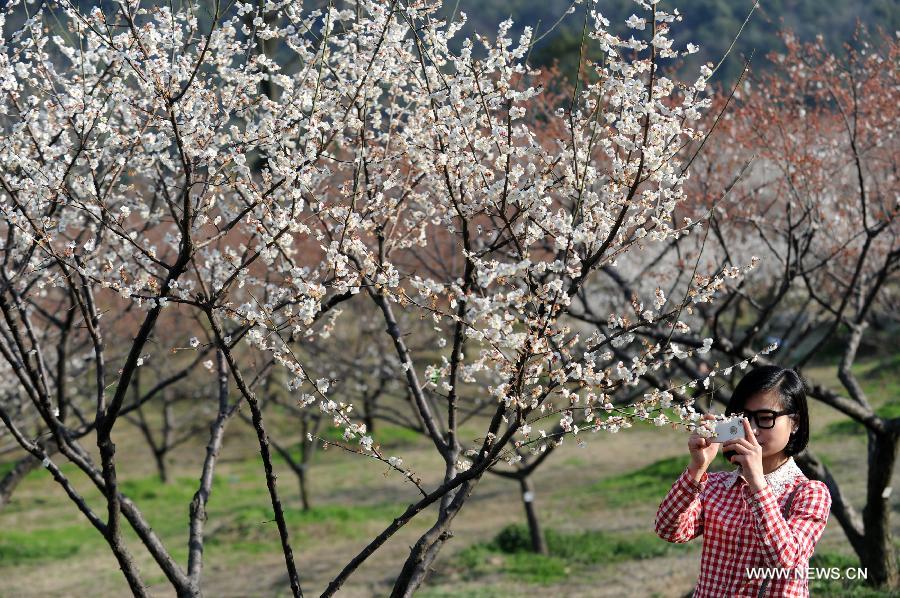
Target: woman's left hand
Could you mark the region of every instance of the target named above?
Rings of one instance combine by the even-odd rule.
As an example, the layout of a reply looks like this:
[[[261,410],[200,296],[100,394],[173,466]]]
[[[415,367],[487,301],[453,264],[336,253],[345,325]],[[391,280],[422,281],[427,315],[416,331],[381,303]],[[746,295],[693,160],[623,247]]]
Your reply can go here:
[[[757,491],[763,488],[766,484],[763,472],[762,457],[762,447],[758,442],[747,418],[742,418],[745,432],[745,438],[727,441],[721,446],[722,451],[733,451],[738,453],[731,457],[731,462],[741,465],[743,476],[747,481],[753,491]]]

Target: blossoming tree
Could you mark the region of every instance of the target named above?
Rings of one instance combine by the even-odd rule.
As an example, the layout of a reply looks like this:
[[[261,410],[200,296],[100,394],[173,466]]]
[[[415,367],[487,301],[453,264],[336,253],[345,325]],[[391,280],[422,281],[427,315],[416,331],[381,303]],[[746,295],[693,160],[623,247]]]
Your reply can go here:
[[[868,584],[898,586],[890,519],[891,488],[900,432],[900,420],[873,402],[853,367],[862,343],[878,329],[896,324],[896,287],[900,265],[898,206],[898,114],[892,91],[897,87],[898,44],[895,38],[861,32],[840,53],[828,50],[822,38],[805,44],[789,33],[784,35],[785,52],[771,56],[771,65],[744,87],[709,144],[713,149],[697,159],[691,205],[682,206],[696,216],[717,205],[704,246],[702,238],[674,240],[654,260],[625,264],[608,280],[627,297],[663,280],[674,285],[678,259],[700,259],[723,265],[739,263],[754,251],[763,258],[760,270],[726,293],[715,306],[700,304],[691,322],[695,332],[672,335],[669,330],[642,331],[651,342],[670,337],[680,347],[700,349],[706,336],[713,338],[710,352],[674,355],[671,376],[702,377],[717,400],[726,401],[740,371],[732,368],[753,354],[753,344],[769,337],[780,344],[770,360],[801,369],[820,358],[823,347],[840,346],[833,370],[840,384],[829,384],[812,374],[810,396],[858,423],[867,436],[864,508],[859,512],[831,470],[809,449],[796,458],[809,477],[827,482],[833,499],[832,511],[868,574]],[[734,172],[756,157],[725,202],[720,202],[721,188],[732,183]]]
[[[558,424],[564,434],[619,430],[635,418],[691,425],[697,415],[688,402],[668,414],[676,389],[650,392],[623,411],[611,400],[673,355],[670,342],[639,343],[635,331],[659,323],[683,333],[691,329],[680,317],[686,302],[705,303],[749,265],[708,272],[680,299],[654,289],[623,313],[608,313],[608,332],[586,332],[567,318],[573,299],[599,269],[694,230],[691,224],[673,221],[688,176],[682,148],[704,137],[695,125],[709,101],[704,94],[711,67],[685,83],[664,75],[663,65],[696,48],[676,48],[668,32],[681,16],[637,0],[628,39],[611,34],[606,18],[589,6],[584,31],[603,48],[565,106],[548,115],[566,134],[551,143],[537,137],[531,107],[541,93],[527,64],[532,32],[513,42],[507,21],[493,39],[467,39],[451,48],[461,23],[436,20],[434,2],[359,0],[352,9],[305,9],[297,2],[213,4],[207,16],[200,7],[122,1],[111,11],[81,12],[69,2],[7,5],[0,65],[3,134],[0,144],[0,248],[0,353],[4,380],[0,418],[21,447],[37,459],[108,543],[135,595],[146,595],[143,579],[121,534],[130,525],[180,596],[200,594],[205,515],[218,451],[238,402],[250,408],[292,593],[303,593],[273,470],[266,427],[256,390],[265,373],[246,358],[251,350],[281,371],[299,406],[324,412],[362,452],[388,465],[418,498],[339,572],[322,595],[333,595],[364,560],[428,505],[439,503],[437,521],[418,539],[397,577],[393,595],[409,595],[421,584],[461,509],[488,468],[526,446],[538,453],[551,441],[544,430]],[[219,402],[190,515],[187,568],[178,563],[119,485],[115,441],[134,376],[149,361],[167,360],[171,377],[208,375]],[[336,308],[346,302],[369,302],[382,317],[414,410],[445,465],[442,482],[430,488],[395,455],[385,454],[328,381],[326,366],[300,352],[348,315]],[[432,319],[442,357],[428,364],[413,355],[398,313]],[[105,498],[105,514],[92,509],[48,450],[50,442]],[[459,437],[459,414],[472,400],[492,403],[478,438]],[[417,268],[417,254],[439,239],[452,257],[442,272]],[[27,405],[49,436],[27,435],[9,404]],[[159,333],[165,321],[176,322],[184,337]],[[94,441],[100,463],[82,443]],[[635,348],[627,361],[615,352]]]

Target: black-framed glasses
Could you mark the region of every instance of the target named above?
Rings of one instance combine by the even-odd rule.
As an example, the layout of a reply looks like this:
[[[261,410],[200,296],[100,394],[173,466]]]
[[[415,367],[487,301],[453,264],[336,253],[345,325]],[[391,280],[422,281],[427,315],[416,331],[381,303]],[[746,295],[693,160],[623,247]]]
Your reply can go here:
[[[795,413],[789,410],[777,411],[767,409],[755,410],[757,411],[747,410],[743,410],[743,415],[750,421],[754,421],[759,428],[764,429],[769,429],[773,428],[776,422],[777,418],[783,415],[789,415]]]

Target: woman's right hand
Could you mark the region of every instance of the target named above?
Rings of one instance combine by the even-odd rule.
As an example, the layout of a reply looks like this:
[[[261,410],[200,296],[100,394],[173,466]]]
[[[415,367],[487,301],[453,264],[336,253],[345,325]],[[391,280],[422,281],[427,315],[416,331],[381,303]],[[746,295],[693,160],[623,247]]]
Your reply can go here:
[[[688,445],[691,457],[691,462],[689,469],[698,476],[705,472],[708,467],[716,457],[721,443],[711,442],[711,439],[700,436],[696,431],[689,436]],[[715,416],[711,414],[704,414],[701,419],[715,419]]]

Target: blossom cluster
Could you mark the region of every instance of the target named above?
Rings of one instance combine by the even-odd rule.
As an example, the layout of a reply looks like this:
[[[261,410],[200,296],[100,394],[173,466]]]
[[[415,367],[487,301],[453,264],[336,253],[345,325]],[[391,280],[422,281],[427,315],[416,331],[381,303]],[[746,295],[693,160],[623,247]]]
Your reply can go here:
[[[75,275],[112,305],[153,314],[178,306],[211,314],[245,330],[240,342],[269,356],[288,373],[286,385],[304,407],[318,406],[366,453],[378,448],[364,426],[353,421],[353,402],[334,395],[319,363],[301,363],[296,346],[326,339],[348,312],[334,306],[368,297],[432,320],[441,356],[430,364],[401,353],[397,375],[430,396],[488,395],[527,439],[536,422],[552,413],[566,433],[586,428],[616,432],[636,418],[666,425],[672,392],[654,392],[622,412],[612,399],[673,356],[708,351],[712,341],[692,350],[670,341],[641,347],[634,330],[666,321],[673,332],[690,328],[678,315],[712,299],[747,269],[733,268],[695,277],[683,302],[659,287],[619,312],[610,313],[603,331],[582,330],[566,318],[593,273],[645,248],[690,234],[692,225],[677,226],[672,215],[685,198],[684,146],[703,137],[697,121],[710,102],[705,90],[712,71],[707,64],[692,81],[677,81],[665,67],[697,47],[680,48],[669,32],[683,15],[662,10],[655,1],[637,0],[628,38],[615,35],[603,14],[591,8],[589,35],[602,48],[568,104],[546,110],[541,74],[527,63],[534,33],[528,28],[514,41],[511,20],[501,24],[495,37],[455,40],[466,17],[442,22],[432,4],[360,0],[352,10],[331,6],[311,11],[295,2],[238,3],[211,25],[200,25],[195,6],[80,11],[72,5],[41,6],[20,29],[6,36],[0,59],[0,85],[10,98],[0,147],[2,227],[10,240],[2,250],[19,269],[21,290],[68,291]],[[45,32],[51,9],[65,31]],[[689,405],[674,412],[686,422],[696,419]],[[550,125],[563,128],[566,137],[547,138]],[[195,350],[202,343],[189,332],[183,342]],[[383,458],[398,469],[400,458]]]

